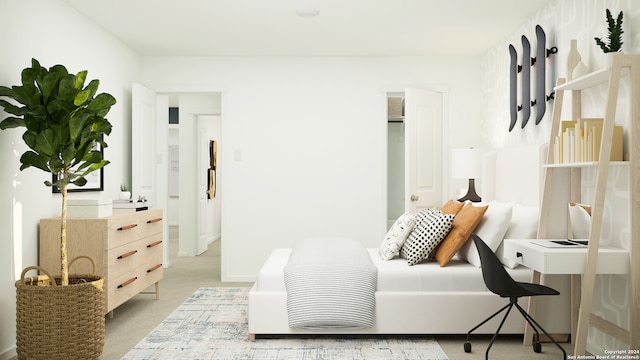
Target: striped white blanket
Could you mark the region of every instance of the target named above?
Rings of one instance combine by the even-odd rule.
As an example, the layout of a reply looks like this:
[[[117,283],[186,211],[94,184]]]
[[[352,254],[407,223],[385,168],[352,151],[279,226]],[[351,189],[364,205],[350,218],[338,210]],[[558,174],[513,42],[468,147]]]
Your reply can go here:
[[[365,328],[374,326],[375,295],[377,279],[377,269],[372,262],[366,249],[356,240],[345,238],[317,238],[300,241],[293,248],[287,264],[284,269],[284,276],[287,295],[288,323],[291,328],[321,329],[326,328]]]

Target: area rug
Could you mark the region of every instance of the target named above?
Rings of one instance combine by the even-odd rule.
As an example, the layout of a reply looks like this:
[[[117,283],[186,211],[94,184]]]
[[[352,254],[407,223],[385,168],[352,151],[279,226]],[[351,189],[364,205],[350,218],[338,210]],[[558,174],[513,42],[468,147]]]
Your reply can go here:
[[[287,336],[280,338],[257,339],[253,342],[248,340],[247,314],[248,288],[200,288],[122,358],[127,360],[140,359],[150,360],[163,359],[241,360],[311,359],[334,360],[343,359],[354,360],[358,359],[367,360],[376,359],[433,360],[448,359],[434,338],[425,336]]]

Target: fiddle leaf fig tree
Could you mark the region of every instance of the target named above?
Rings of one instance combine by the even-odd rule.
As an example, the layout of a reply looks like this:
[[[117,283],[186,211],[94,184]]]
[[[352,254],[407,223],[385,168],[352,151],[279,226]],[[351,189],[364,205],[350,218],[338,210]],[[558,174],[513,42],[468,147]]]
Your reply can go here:
[[[61,285],[68,285],[68,265],[66,247],[67,190],[69,184],[84,186],[87,182],[86,175],[107,165],[109,161],[103,159],[102,152],[96,149],[96,144],[107,147],[103,137],[110,134],[112,126],[105,117],[116,101],[114,97],[106,93],[97,94],[99,80],[92,80],[85,86],[87,70],[71,75],[63,65],[56,65],[48,69],[42,67],[36,59],[32,59],[31,67],[23,69],[21,75],[22,84],[10,87],[0,86],[0,105],[9,116],[0,121],[0,129],[24,127],[26,129],[22,137],[29,150],[22,154],[20,170],[34,167],[57,176],[55,182],[45,181],[45,185],[58,187],[62,195],[61,240],[60,246],[61,256]]]

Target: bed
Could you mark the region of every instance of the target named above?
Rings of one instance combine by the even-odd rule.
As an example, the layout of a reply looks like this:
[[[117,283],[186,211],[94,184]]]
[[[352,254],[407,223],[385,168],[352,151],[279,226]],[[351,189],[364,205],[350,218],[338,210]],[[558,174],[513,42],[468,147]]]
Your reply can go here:
[[[263,265],[249,294],[248,327],[250,340],[260,335],[311,334],[465,334],[475,325],[508,303],[508,299],[501,298],[486,289],[477,260],[472,261],[469,254],[474,250],[465,245],[443,268],[437,261],[427,261],[408,267],[406,259],[397,257],[390,260],[381,260],[378,247],[366,249],[372,262],[377,269],[377,282],[372,326],[347,328],[290,328],[287,304],[287,291],[283,273],[292,252],[292,248],[279,248],[274,250]],[[500,241],[510,234],[522,234],[524,227],[535,236],[542,171],[539,166],[546,157],[546,145],[530,145],[486,153],[483,158],[482,196],[484,201],[493,204],[511,204],[506,232],[499,236]],[[538,312],[537,320],[552,334],[570,334],[569,279],[563,276],[543,276],[543,282],[562,292],[560,296],[540,298],[537,302]],[[523,334],[525,323],[521,316],[509,316],[500,333]],[[531,281],[532,270],[515,264],[506,264],[508,272],[518,281]],[[478,329],[475,333],[494,333],[500,319],[494,319]],[[496,253],[500,256],[500,244],[494,244]],[[528,298],[519,303],[526,307]],[[336,239],[315,239],[321,242]],[[487,209],[485,218],[492,216]]]

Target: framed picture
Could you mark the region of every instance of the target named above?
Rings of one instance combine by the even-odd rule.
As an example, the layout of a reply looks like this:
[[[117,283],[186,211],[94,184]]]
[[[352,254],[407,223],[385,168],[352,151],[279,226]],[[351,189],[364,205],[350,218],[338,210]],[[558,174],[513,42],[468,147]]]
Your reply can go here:
[[[90,173],[86,177],[87,183],[83,186],[78,186],[73,184],[69,184],[67,188],[67,192],[79,192],[100,191],[104,191],[104,166],[98,170]],[[98,150],[102,153],[104,159],[104,150],[100,144],[97,141],[94,145],[94,150]],[[56,186],[52,186],[52,193],[60,193],[60,189]],[[52,174],[52,182],[56,182],[58,178],[57,174]]]

